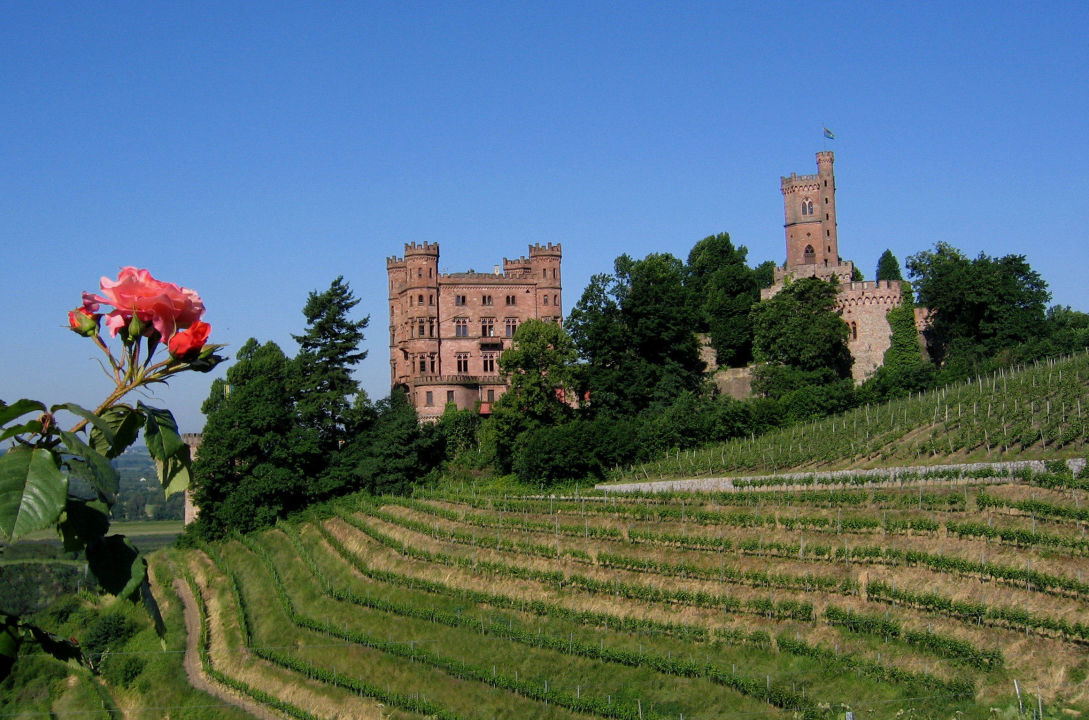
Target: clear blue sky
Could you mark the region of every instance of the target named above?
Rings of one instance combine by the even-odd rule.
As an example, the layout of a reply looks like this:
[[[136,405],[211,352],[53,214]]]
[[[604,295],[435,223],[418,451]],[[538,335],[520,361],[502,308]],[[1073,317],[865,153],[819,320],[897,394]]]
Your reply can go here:
[[[784,260],[780,175],[815,172],[814,152],[836,151],[840,251],[872,278],[878,257],[888,247],[901,260],[944,239],[971,255],[1023,253],[1049,283],[1056,302],[1089,311],[1086,175],[1089,163],[1089,3],[823,3],[426,2],[346,3],[208,2],[3,2],[0,34],[0,239],[6,330],[0,346],[0,398],[96,404],[109,389],[88,342],[65,330],[65,313],[104,276],[130,264],[197,290],[205,299],[214,339],[237,348],[249,337],[275,341],[294,355],[306,296],[343,274],[372,318],[358,377],[372,399],[389,394],[385,259],[409,241],[440,242],[443,270],[484,269],[524,253],[531,242],[564,244],[565,312],[576,302],[591,273],[608,272],[616,255],[671,252],[683,258],[698,239],[723,230],[749,249],[749,261]],[[194,376],[149,399],[174,410],[184,431],[199,431],[210,376]],[[824,141],[821,126],[834,130],[837,140]]]

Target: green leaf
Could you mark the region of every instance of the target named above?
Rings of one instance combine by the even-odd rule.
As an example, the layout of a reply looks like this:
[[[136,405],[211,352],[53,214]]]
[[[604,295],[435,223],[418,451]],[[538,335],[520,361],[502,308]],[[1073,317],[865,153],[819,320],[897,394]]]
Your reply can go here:
[[[40,420],[32,420],[24,424],[12,426],[4,431],[0,436],[0,441],[5,440],[11,437],[22,434],[36,434],[41,433],[43,426]]]
[[[96,540],[101,538],[109,531],[109,506],[101,500],[85,500],[69,497],[64,515],[58,527],[62,535],[64,550],[68,552],[78,552]]]
[[[185,491],[190,485],[190,460],[188,452],[188,446],[184,446],[184,453],[179,453],[182,457],[167,458],[166,460],[156,460],[156,469],[163,487],[165,496],[168,498],[175,493]]]
[[[147,576],[147,564],[145,559],[124,535],[112,535],[90,544],[87,549],[87,564],[104,590],[114,595],[135,600],[137,592]]]
[[[118,405],[105,410],[99,418],[111,429],[112,436],[100,430],[97,425],[93,426],[89,435],[89,444],[108,458],[112,459],[117,457],[134,443],[144,422],[144,417],[142,413],[127,405]]]
[[[0,425],[3,425],[20,416],[33,412],[46,412],[46,406],[40,402],[27,399],[21,399],[10,405],[7,405],[0,401]]]
[[[152,457],[161,460],[173,457],[186,447],[180,436],[175,420],[169,410],[148,407],[141,402],[138,406],[139,410],[146,414],[144,433],[145,442]]]
[[[107,434],[112,442],[113,429],[100,417],[93,412],[73,403],[65,403],[52,406],[50,411],[54,413],[60,410],[65,410],[82,418],[94,427]]]
[[[66,431],[61,431],[60,435],[69,452],[83,462],[66,461],[72,471],[85,479],[96,489],[103,500],[111,505],[115,502],[119,488],[120,474],[110,463],[108,459],[85,443],[76,434]]]
[[[57,459],[52,452],[42,449],[15,448],[0,456],[0,531],[13,540],[27,533],[53,525],[59,517],[65,506],[69,478],[59,471]]]

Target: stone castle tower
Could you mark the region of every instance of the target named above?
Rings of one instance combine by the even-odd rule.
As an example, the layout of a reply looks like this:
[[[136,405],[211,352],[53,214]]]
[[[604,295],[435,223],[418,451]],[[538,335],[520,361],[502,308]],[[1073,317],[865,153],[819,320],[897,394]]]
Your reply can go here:
[[[439,247],[437,243],[410,243],[404,245],[404,257],[387,257],[389,285],[391,386],[404,388],[422,421],[433,421],[441,415],[449,402],[461,409],[476,409],[488,415],[492,404],[508,387],[499,370],[498,357],[510,346],[517,327],[530,318],[562,323],[561,244],[530,245],[528,257],[503,260],[502,270],[498,264],[491,273],[473,271],[443,274],[438,271]]]
[[[897,281],[873,282],[852,282],[854,267],[852,262],[843,260],[839,257],[835,194],[836,188],[833,170],[834,152],[824,151],[816,154],[818,172],[813,175],[792,175],[780,178],[784,204],[786,246],[786,264],[775,269],[773,286],[761,291],[761,300],[769,299],[779,292],[788,278],[817,277],[826,280],[836,277],[840,285],[837,310],[850,329],[848,347],[854,359],[852,374],[856,382],[861,382],[883,363],[884,353],[890,346],[891,331],[886,316],[888,311],[902,302],[901,282]]]

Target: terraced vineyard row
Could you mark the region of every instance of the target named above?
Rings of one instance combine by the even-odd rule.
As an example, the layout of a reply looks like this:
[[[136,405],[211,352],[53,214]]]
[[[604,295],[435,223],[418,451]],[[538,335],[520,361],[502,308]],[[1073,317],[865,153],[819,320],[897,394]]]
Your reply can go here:
[[[877,406],[868,405],[845,414],[699,450],[683,451],[662,459],[613,471],[610,481],[635,481],[777,472],[794,468],[932,464],[942,458],[1000,460],[1068,453],[1084,456],[1089,429],[1089,352],[1067,358],[969,380],[963,384],[944,387]]]
[[[909,710],[917,717],[987,717],[989,707],[1017,707],[1013,680],[1048,710],[1086,709],[1089,630],[1080,517],[1058,514],[1036,519],[989,500],[1022,501],[1025,486],[992,485],[930,492],[922,510],[915,489],[826,493],[825,502],[794,502],[787,493],[690,496],[626,499],[488,498],[446,494],[414,499],[352,499],[332,513],[220,546],[193,558],[195,589],[216,601],[220,617],[236,616],[232,637],[221,640],[220,673],[252,694],[322,717],[334,716],[283,694],[285,676],[337,707],[347,702],[403,717],[483,718],[560,717],[646,718],[841,717],[845,710],[883,717]],[[1037,501],[1063,507],[1080,490],[1036,488]]]

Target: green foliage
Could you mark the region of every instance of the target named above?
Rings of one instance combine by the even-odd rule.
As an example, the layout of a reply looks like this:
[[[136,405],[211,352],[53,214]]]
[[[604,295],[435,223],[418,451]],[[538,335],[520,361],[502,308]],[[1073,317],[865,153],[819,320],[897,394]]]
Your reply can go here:
[[[573,391],[572,366],[577,356],[570,336],[559,324],[537,320],[529,320],[518,327],[514,335],[512,346],[499,357],[500,370],[511,385],[495,406],[511,406],[530,424],[554,424],[569,416],[572,409],[568,402]]]
[[[972,260],[947,243],[939,242],[932,251],[924,251],[909,257],[906,264],[921,305],[930,309],[933,315],[926,334],[930,356],[937,364],[968,365],[981,358],[991,358],[1003,351],[1030,341],[1039,334],[1045,319],[1045,304],[1050,298],[1046,283],[1037,272],[1031,269],[1023,255],[1009,255],[999,258],[992,258],[983,253]]]
[[[752,328],[749,311],[759,299],[759,288],[755,274],[746,264],[747,249],[743,246],[734,247],[727,232],[704,238],[692,248],[687,259],[685,285],[697,314],[698,329],[709,332],[719,366],[743,367],[752,357]]]
[[[591,412],[625,415],[633,415],[648,407],[669,404],[680,392],[696,390],[702,382],[703,365],[695,332],[696,318],[684,286],[685,268],[679,259],[667,254],[652,254],[639,261],[624,255],[616,259],[614,275],[595,275],[570,315],[566,326],[585,365],[580,372],[578,387],[581,396],[589,392]]]
[[[376,404],[377,417],[372,429],[353,438],[340,452],[344,463],[351,464],[353,479],[349,489],[364,489],[371,493],[383,493],[396,494],[409,492],[412,486],[440,462],[443,455],[442,437],[432,425],[421,426],[415,410],[402,390],[394,389],[390,396]]]
[[[289,361],[274,342],[262,344],[251,338],[239,350],[236,363],[228,370],[226,381],[216,379],[202,408],[207,417],[199,455],[194,467],[193,499],[201,511],[194,532],[205,538],[221,537],[232,530],[245,531],[271,523],[279,516],[302,505],[309,489],[298,465],[298,449],[307,447],[295,422],[289,386]]]
[[[876,280],[879,282],[886,281],[901,281],[903,279],[899,262],[890,249],[886,249],[879,259],[876,272]]]
[[[848,378],[853,360],[847,348],[849,328],[834,310],[839,284],[814,278],[804,278],[788,284],[772,298],[756,306],[752,312],[754,332],[754,358],[766,366],[757,370],[753,388],[768,397],[776,397],[798,387],[801,382],[825,382],[830,378]],[[786,375],[776,368],[792,368]]]

